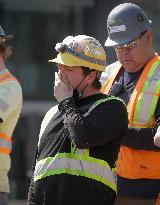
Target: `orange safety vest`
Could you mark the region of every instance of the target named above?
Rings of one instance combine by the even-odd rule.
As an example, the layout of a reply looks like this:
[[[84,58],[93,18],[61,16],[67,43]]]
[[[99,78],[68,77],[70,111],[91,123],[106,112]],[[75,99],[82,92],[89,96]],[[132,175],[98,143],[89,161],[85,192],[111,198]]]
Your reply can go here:
[[[150,127],[150,128],[154,127],[155,121],[154,114],[156,107],[160,94],[160,58],[156,53],[154,56],[148,63],[144,69],[137,83],[131,96],[127,106],[129,122],[129,127],[134,128],[146,128]],[[117,165],[117,172],[119,176],[130,179],[148,178],[149,179],[160,179],[160,152],[133,149],[125,146],[121,146],[116,165]],[[107,95],[114,81],[122,66],[117,61],[117,69],[113,74],[106,82],[103,86],[101,91]]]
[[[12,147],[12,140],[10,136],[8,136],[4,133],[0,131],[0,153],[6,154],[10,154]],[[4,73],[0,76],[0,83],[5,83],[3,82],[15,80],[17,79],[13,76],[12,75],[11,73],[5,70],[4,69]]]

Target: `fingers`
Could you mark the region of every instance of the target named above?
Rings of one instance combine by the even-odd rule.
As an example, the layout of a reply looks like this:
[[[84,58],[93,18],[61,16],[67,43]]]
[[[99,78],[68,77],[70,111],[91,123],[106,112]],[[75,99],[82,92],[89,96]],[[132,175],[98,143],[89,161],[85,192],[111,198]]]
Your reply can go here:
[[[59,84],[61,81],[59,74],[56,72],[55,73],[55,85]]]
[[[159,147],[160,147],[160,136],[156,136],[155,138],[154,136],[154,144]]]
[[[58,87],[62,87],[61,88],[62,89],[66,88],[64,87],[69,88],[68,83],[61,79],[60,73],[59,75],[56,71],[55,73],[55,77],[54,90],[54,92],[56,88]],[[57,88],[59,89],[61,89],[59,88]]]
[[[159,126],[155,135],[154,140],[154,144],[159,147],[160,147],[160,126]]]
[[[59,86],[66,87],[70,90],[73,90],[72,86],[70,82],[66,76],[64,76],[62,77],[59,73],[55,72],[55,78],[54,87],[55,87]]]
[[[65,78],[61,76],[63,75],[58,74],[60,73],[55,72],[55,85],[62,84],[60,85],[66,84],[68,87],[68,83],[67,82],[69,81],[65,80]]]

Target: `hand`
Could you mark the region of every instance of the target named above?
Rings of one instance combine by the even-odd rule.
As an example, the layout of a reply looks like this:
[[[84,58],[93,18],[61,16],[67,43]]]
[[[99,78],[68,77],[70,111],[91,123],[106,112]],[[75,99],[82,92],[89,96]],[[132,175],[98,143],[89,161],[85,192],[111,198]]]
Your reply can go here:
[[[54,95],[58,102],[60,102],[68,98],[73,96],[73,90],[71,86],[67,83],[63,82],[57,72],[55,72],[55,80],[54,91]]]
[[[160,147],[160,126],[159,126],[156,133],[154,137],[154,144],[159,147]]]

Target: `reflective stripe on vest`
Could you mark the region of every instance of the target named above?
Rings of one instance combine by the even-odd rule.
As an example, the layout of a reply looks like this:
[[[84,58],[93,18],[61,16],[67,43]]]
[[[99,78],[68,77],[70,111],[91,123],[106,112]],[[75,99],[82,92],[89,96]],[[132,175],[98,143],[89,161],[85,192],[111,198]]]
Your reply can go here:
[[[0,153],[6,154],[10,154],[12,147],[12,142],[11,137],[8,136],[4,133],[0,132]],[[0,83],[2,83],[7,81],[16,80],[16,78],[6,69],[5,68],[2,72],[1,70]],[[2,100],[0,100],[0,109],[4,111],[5,112],[7,110],[8,106],[8,104],[7,104]]]
[[[36,181],[45,177],[58,174],[68,174],[77,176],[81,176],[93,179],[102,183],[108,186],[115,191],[116,191],[116,182],[114,174],[109,166],[107,162],[81,154],[63,153],[59,153],[54,157],[50,157],[39,161],[36,165],[34,175],[34,180]]]
[[[9,154],[11,152],[12,146],[12,142],[11,137],[6,136],[4,133],[0,133],[0,153],[7,154]]]
[[[149,65],[148,72],[145,77],[142,75],[139,80],[140,83],[142,83],[142,87],[140,91],[140,93],[135,102],[136,106],[135,107],[133,118],[130,119],[129,125],[132,127],[153,127],[155,123],[154,113],[156,108],[157,103],[160,95],[160,60],[159,58],[152,64],[151,68]]]
[[[4,69],[4,70],[0,77],[0,83],[2,83],[6,81],[17,80],[7,69]]]
[[[36,163],[34,175],[34,181],[36,181],[46,177],[49,176],[61,174],[67,174],[86,177],[100,182],[106,185],[115,191],[116,191],[116,185],[115,168],[111,169],[109,165],[106,161],[94,158],[89,156],[89,149],[78,149],[71,141],[71,153],[58,153],[53,157],[49,157],[41,160]],[[90,114],[90,112],[94,110],[98,105],[107,101],[113,100],[117,100],[123,102],[121,103],[125,103],[120,99],[115,97],[106,97],[108,98],[101,99],[95,102],[90,108],[87,113],[84,114],[85,117]]]

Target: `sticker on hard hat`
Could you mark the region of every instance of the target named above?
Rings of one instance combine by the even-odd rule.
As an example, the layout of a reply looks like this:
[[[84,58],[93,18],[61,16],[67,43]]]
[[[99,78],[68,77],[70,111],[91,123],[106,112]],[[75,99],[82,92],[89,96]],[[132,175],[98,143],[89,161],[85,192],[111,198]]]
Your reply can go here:
[[[123,31],[126,31],[126,26],[125,25],[122,25],[118,26],[108,27],[109,33],[115,33]]]

